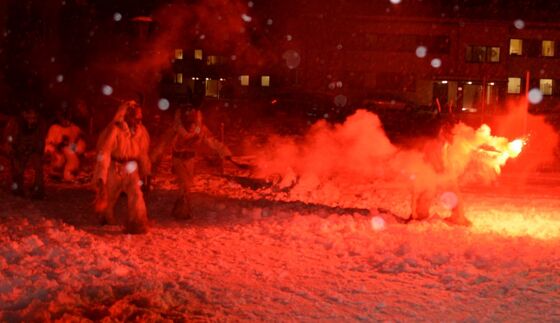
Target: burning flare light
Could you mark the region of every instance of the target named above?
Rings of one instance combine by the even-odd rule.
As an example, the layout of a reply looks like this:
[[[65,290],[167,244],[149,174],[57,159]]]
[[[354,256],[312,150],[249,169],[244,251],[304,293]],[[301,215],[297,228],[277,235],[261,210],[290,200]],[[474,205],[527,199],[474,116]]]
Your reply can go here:
[[[496,151],[485,151],[489,154],[496,153],[494,161],[493,167],[497,174],[501,174],[501,167],[506,163],[508,159],[512,158],[516,158],[521,152],[523,148],[526,143],[526,139],[516,139],[510,142],[504,141],[499,137],[491,137],[492,140],[496,142]]]
[[[510,141],[506,137],[495,136],[491,135],[491,130],[489,126],[484,124],[475,131],[474,136],[469,135],[470,127],[460,124],[455,127],[453,141],[450,149],[456,157],[466,158],[467,161],[470,154],[473,162],[491,167],[497,175],[501,173],[501,169],[510,158],[516,158],[521,152],[527,141],[527,138],[520,138]],[[476,153],[472,154],[469,152],[473,147]],[[454,174],[459,176],[460,172]]]
[[[508,153],[510,157],[514,158],[518,156],[521,152],[523,148],[523,147],[526,143],[527,142],[523,139],[517,139],[512,141],[511,141],[508,146]]]

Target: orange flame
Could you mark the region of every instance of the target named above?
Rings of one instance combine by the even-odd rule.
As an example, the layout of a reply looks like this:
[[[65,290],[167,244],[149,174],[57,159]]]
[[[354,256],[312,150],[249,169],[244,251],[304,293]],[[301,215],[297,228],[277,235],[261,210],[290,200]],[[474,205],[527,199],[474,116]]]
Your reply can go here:
[[[521,138],[510,141],[506,138],[492,135],[490,127],[484,124],[475,130],[465,124],[459,123],[454,127],[452,140],[446,144],[445,154],[444,158],[446,163],[445,168],[447,175],[452,179],[461,177],[470,181],[481,179],[485,181],[490,181],[494,179],[496,175],[500,174],[502,168],[510,158],[516,158],[521,152],[526,143],[526,139]]]
[[[501,167],[504,166],[508,159],[518,157],[526,143],[526,139],[520,138],[510,141],[508,141],[506,137],[492,136],[490,133],[490,127],[486,125],[482,125],[477,131],[482,141],[479,149],[487,156],[487,161],[497,174],[501,174]]]

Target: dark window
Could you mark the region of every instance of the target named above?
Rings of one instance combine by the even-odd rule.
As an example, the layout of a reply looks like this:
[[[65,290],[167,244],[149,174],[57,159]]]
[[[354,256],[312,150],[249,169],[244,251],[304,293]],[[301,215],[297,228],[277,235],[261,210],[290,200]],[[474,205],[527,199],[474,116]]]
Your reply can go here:
[[[526,40],[527,46],[527,55],[530,57],[540,57],[541,55],[541,42],[537,40],[528,40],[527,42]]]
[[[492,63],[496,63],[500,61],[500,47],[494,46],[466,46],[466,61],[473,63],[482,63],[487,62]]]
[[[466,61],[468,62],[481,63],[486,61],[486,58],[487,48],[483,46],[467,46],[466,57]]]
[[[430,42],[428,45],[428,50],[434,53],[439,54],[448,54],[450,50],[450,41],[449,37],[445,36],[433,36],[430,38]]]

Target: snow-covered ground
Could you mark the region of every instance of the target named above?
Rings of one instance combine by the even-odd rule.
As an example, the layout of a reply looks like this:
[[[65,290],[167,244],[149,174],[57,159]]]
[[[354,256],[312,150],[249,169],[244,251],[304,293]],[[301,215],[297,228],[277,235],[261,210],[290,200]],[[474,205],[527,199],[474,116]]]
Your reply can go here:
[[[38,321],[82,319],[112,321],[146,320],[247,321],[491,321],[560,321],[560,174],[532,174],[528,185],[519,187],[515,176],[505,174],[496,185],[481,187],[472,186],[464,188],[467,215],[473,222],[472,228],[452,227],[437,219],[405,225],[397,223],[389,212],[400,216],[410,211],[410,197],[408,188],[375,183],[369,187],[339,188],[338,205],[330,205],[320,192],[293,194],[265,189],[254,191],[217,176],[202,175],[197,178],[197,193],[194,197],[196,217],[188,221],[175,221],[169,215],[175,195],[172,183],[161,179],[147,198],[153,227],[147,235],[124,235],[118,226],[101,227],[96,224],[91,209],[93,193],[84,186],[50,185],[48,200],[32,202],[0,192],[0,321]],[[124,212],[124,202],[117,207]]]

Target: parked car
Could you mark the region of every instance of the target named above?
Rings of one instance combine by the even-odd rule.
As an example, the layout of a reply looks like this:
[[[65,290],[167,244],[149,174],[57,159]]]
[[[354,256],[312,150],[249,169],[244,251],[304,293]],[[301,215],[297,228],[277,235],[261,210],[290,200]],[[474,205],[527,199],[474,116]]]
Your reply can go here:
[[[439,124],[439,117],[435,108],[430,106],[419,105],[411,101],[391,95],[384,95],[382,94],[369,97],[363,100],[355,107],[368,110],[378,115],[386,132],[391,139],[396,140],[406,137],[426,135],[434,135],[437,131]]]
[[[308,124],[312,124],[319,120],[323,119],[329,122],[338,122],[343,120],[347,114],[348,109],[343,106],[337,104],[336,96],[328,93],[312,92],[301,91],[290,91],[275,93],[268,98],[268,113],[274,117],[281,118],[288,120],[295,120],[304,121]]]
[[[400,110],[398,111],[407,110],[412,110],[416,106],[413,102],[389,95],[377,95],[365,99],[361,102],[361,106],[366,109],[374,112],[378,112],[386,110]]]

